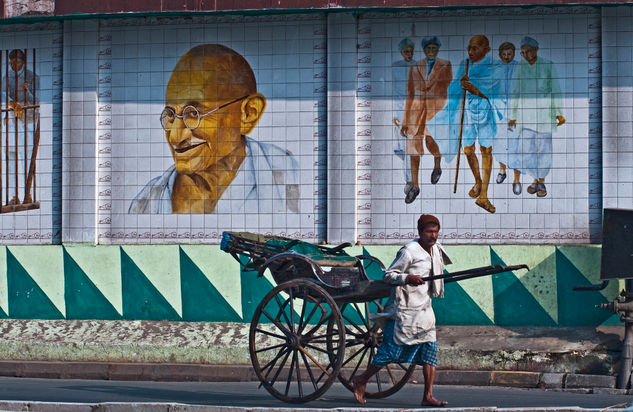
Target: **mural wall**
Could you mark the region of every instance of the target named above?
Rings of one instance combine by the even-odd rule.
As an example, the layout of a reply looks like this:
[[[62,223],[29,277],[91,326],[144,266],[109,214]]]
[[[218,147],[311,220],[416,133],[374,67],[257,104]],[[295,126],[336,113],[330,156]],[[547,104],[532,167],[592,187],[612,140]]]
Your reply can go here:
[[[218,243],[222,230],[243,230],[280,234],[312,241],[358,241],[385,245],[415,236],[412,223],[420,212],[439,214],[444,243],[584,243],[600,241],[603,176],[602,21],[613,9],[569,7],[522,9],[442,10],[389,13],[294,14],[251,16],[158,17],[67,21],[62,29],[52,23],[36,32],[31,25],[3,35],[5,77],[14,72],[9,55],[12,50],[26,50],[27,71],[37,68],[36,117],[26,129],[16,123],[10,90],[4,94],[5,130],[13,138],[4,145],[25,149],[18,174],[10,154],[4,161],[4,205],[32,199],[29,192],[15,196],[9,187],[26,185],[29,177],[41,209],[2,216],[4,237],[27,240],[111,243]],[[39,131],[35,173],[29,171],[35,128]],[[624,146],[615,162],[604,165],[626,176],[618,163],[631,151]],[[618,204],[629,202],[628,188],[617,193]],[[52,150],[58,140],[63,125],[63,150]],[[13,144],[16,126],[25,143]],[[63,163],[63,184],[53,172]],[[33,85],[26,82],[18,86],[32,94]],[[55,206],[61,188],[64,207]],[[52,119],[63,114],[63,123]]]
[[[358,241],[388,265],[400,244],[416,236],[414,225],[420,213],[436,213],[442,224],[441,241],[453,248],[461,269],[493,263],[529,263],[533,271],[451,285],[450,300],[438,302],[440,323],[527,325],[592,325],[618,321],[592,307],[617,296],[617,284],[602,292],[590,292],[581,305],[571,286],[598,282],[600,240],[602,207],[633,208],[633,113],[631,64],[633,43],[627,31],[633,21],[630,8],[564,7],[371,12],[87,19],[0,27],[1,114],[0,138],[1,212],[0,307],[6,317],[246,321],[265,290],[217,248],[223,231],[252,231],[333,244]],[[468,320],[451,311],[452,305],[471,308]],[[506,303],[520,301],[518,309]]]
[[[2,117],[0,128],[0,237],[4,243],[49,243],[61,241],[61,173],[62,155],[61,150],[62,128],[61,122],[62,108],[62,41],[59,23],[39,24],[37,27],[21,26],[10,31],[5,30],[0,37],[0,66],[1,76],[0,93],[1,97],[0,110]]]
[[[71,37],[72,50],[83,49],[93,75],[77,87],[83,103],[96,104],[95,124],[84,124],[66,134],[84,137],[83,151],[95,143],[95,179],[77,200],[71,188],[65,240],[107,243],[218,242],[223,230],[267,232],[316,241],[360,240],[366,243],[387,244],[414,237],[413,223],[420,212],[440,215],[444,243],[587,243],[600,240],[602,196],[601,121],[601,10],[597,7],[461,10],[388,13],[116,19],[101,20],[97,26],[82,22],[70,22],[85,38]],[[84,223],[74,228],[70,220],[79,213]],[[74,89],[78,79],[69,77],[65,89]],[[94,202],[86,200],[86,190],[96,195]]]

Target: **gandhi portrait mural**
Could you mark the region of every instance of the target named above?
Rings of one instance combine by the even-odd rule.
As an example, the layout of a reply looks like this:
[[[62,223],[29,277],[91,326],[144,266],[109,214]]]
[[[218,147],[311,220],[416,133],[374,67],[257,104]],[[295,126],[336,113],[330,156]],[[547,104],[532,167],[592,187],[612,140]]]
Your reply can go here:
[[[250,212],[254,213],[299,212],[298,163],[290,152],[276,145],[259,142],[248,136],[258,124],[266,108],[266,98],[258,92],[254,73],[246,59],[230,48],[217,44],[207,44],[194,47],[181,57],[173,70],[165,91],[165,106],[160,115],[160,121],[175,164],[161,175],[151,179],[132,201],[128,213],[165,213],[196,214]]]

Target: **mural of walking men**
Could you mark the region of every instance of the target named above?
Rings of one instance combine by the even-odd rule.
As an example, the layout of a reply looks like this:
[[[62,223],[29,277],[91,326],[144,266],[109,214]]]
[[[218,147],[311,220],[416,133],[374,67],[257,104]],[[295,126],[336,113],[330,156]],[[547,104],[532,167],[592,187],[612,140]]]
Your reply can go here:
[[[439,148],[427,126],[432,122],[436,114],[443,109],[447,101],[447,89],[452,80],[452,67],[449,61],[437,57],[441,46],[440,40],[436,37],[422,39],[421,44],[425,57],[413,65],[409,72],[407,97],[405,106],[404,121],[401,133],[407,138],[406,153],[410,156],[412,181],[407,181],[405,203],[412,203],[420,192],[419,183],[419,174],[420,158],[424,152],[424,143],[434,159],[434,166],[430,180],[433,185],[439,181],[442,171],[440,165],[442,156]]]
[[[534,179],[533,183],[528,186],[527,192],[542,197],[547,195],[545,180],[550,171],[552,162],[552,131],[565,123],[565,118],[562,114],[561,107],[561,92],[556,71],[551,61],[538,56],[539,44],[536,39],[525,36],[521,42],[521,53],[523,60],[518,65],[515,71],[511,101],[511,114],[507,126],[518,129],[519,137],[518,152],[516,156],[520,161],[523,170],[527,171]]]

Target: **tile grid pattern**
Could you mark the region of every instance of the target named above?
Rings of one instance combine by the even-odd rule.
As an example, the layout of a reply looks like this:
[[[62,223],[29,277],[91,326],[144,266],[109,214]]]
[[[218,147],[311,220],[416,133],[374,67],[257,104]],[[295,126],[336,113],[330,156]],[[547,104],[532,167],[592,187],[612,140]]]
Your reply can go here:
[[[111,242],[170,242],[175,240],[217,242],[222,225],[216,216],[127,216],[129,202],[144,181],[171,163],[156,118],[167,79],[179,54],[198,41],[221,41],[240,48],[260,76],[263,63],[275,59],[275,73],[267,73],[261,86],[268,90],[271,120],[264,120],[256,137],[289,147],[300,159],[301,182],[312,180],[301,192],[301,216],[275,215],[271,223],[261,216],[252,227],[231,219],[228,226],[258,230],[263,228],[320,242],[330,227],[355,226],[354,239],[384,244],[415,235],[408,229],[419,212],[448,211],[443,217],[445,242],[474,243],[522,242],[526,243],[599,241],[603,198],[605,207],[630,207],[633,203],[630,116],[632,106],[626,76],[618,76],[630,62],[631,42],[622,35],[631,19],[630,7],[603,8],[604,25],[596,8],[575,7],[531,10],[506,9],[477,11],[470,21],[464,10],[448,10],[432,13],[370,13],[349,20],[306,16],[197,17],[190,26],[182,23],[188,19],[129,19],[68,22],[64,32],[63,54],[61,40],[37,38],[32,26],[24,26],[17,37],[4,34],[7,48],[19,37],[27,40],[38,49],[38,54],[53,70],[43,84],[53,103],[42,112],[42,124],[53,123],[44,133],[52,133],[52,164],[52,216],[47,211],[2,217],[6,241],[43,243],[61,241],[60,218],[54,218],[64,210],[64,224],[71,241],[109,241],[115,231],[120,236]],[[390,102],[381,102],[394,48],[402,33],[394,22],[400,18],[399,25],[408,27],[410,21],[418,22],[420,38],[438,31],[452,32],[454,24],[468,21],[467,33],[481,28],[493,34],[495,47],[510,29],[531,33],[542,42],[542,55],[556,60],[569,91],[565,111],[568,122],[561,130],[554,157],[560,164],[553,172],[548,199],[525,198],[519,209],[513,208],[509,185],[491,184],[493,194],[500,203],[498,215],[474,214],[471,198],[449,195],[448,183],[453,177],[449,166],[437,187],[428,186],[430,156],[425,156],[421,180],[427,183],[414,207],[405,207],[402,203],[398,169],[388,176],[384,160],[393,154],[383,149],[392,145]],[[329,39],[347,43],[354,39],[356,54],[345,44],[336,58],[340,59],[341,81],[336,85],[345,93],[353,89],[354,104],[339,95],[338,106],[327,100],[330,63],[325,55]],[[340,137],[354,136],[353,152],[341,151],[339,164],[329,163],[326,141],[330,113],[337,111],[341,114]],[[313,48],[300,56],[303,62],[293,67],[276,59],[281,46],[288,43],[299,26],[310,27],[299,31],[301,39],[309,39]],[[300,83],[309,85],[310,104],[291,102],[281,89],[294,87],[292,69],[301,71]],[[441,38],[446,41],[441,53],[462,51],[465,36],[456,31]],[[342,188],[339,199],[343,207],[333,211],[340,220],[328,218],[328,191],[337,184]],[[114,167],[114,149],[123,142],[129,157],[122,168]],[[178,49],[169,56],[151,45],[163,45],[171,32]],[[245,47],[252,33],[267,33],[259,49]],[[59,132],[64,118],[64,174],[56,165],[56,158],[62,155]],[[470,174],[463,157],[459,183],[466,188]],[[91,99],[92,62],[96,68],[96,105]],[[132,168],[147,155],[152,164],[151,171]],[[295,115],[302,120],[278,134],[279,127]],[[152,63],[152,71],[135,76],[145,58]],[[284,37],[272,36],[272,25],[287,27]],[[150,132],[160,136],[150,147],[141,141]],[[58,92],[64,71],[66,97]],[[125,112],[116,125],[111,111]],[[348,175],[353,172],[354,190],[349,192]],[[65,191],[63,208],[54,205],[60,201],[60,189]],[[117,88],[122,100],[112,100],[113,86]],[[45,179],[38,181],[38,189],[49,190]],[[350,231],[344,230],[340,240],[350,240]],[[116,45],[106,32],[117,31]],[[147,85],[139,79],[144,76],[153,78]],[[415,59],[423,57],[418,44]],[[46,225],[52,226],[52,234],[46,235]],[[46,170],[46,163],[39,163],[38,170]],[[324,172],[328,166],[339,175]],[[109,48],[116,56],[102,54]],[[141,231],[146,238],[134,238]],[[513,227],[512,234],[501,231]],[[64,64],[54,63],[63,56]],[[38,199],[46,200],[38,191]]]
[[[52,174],[51,178],[52,188],[52,243],[56,244],[60,244],[62,240],[62,160],[63,138],[63,33],[58,27],[51,35],[53,65],[52,70],[53,74],[52,81]]]
[[[600,19],[596,18],[588,21],[587,28],[589,35],[587,50],[589,66],[588,73],[589,123],[589,147],[588,151],[589,159],[588,181],[589,187],[589,226],[590,240],[597,243],[601,241],[602,233],[602,198],[603,194],[602,185],[602,140],[603,136],[602,123],[602,97],[601,93],[602,85],[602,40],[601,35],[602,27]]]
[[[372,80],[371,75],[372,61],[371,57],[372,39],[371,25],[360,21],[357,26],[357,41],[356,90],[356,101],[357,101],[355,117],[356,143],[356,189],[356,220],[358,240],[366,240],[369,229],[372,225],[372,158],[372,143],[373,139],[372,132]]]
[[[100,19],[99,24],[97,54],[97,96],[98,100],[97,107],[97,126],[96,130],[97,142],[97,171],[96,175],[97,207],[96,229],[97,243],[107,243],[112,236],[112,130],[112,35],[108,26],[104,27]]]
[[[603,70],[602,76],[603,82],[602,96],[603,100],[603,120],[604,136],[602,142],[603,182],[603,207],[608,208],[618,208],[633,209],[633,183],[631,177],[633,173],[633,121],[633,86],[631,77],[622,73],[630,74],[630,70],[633,52],[633,38],[631,34],[631,26],[633,22],[633,14],[630,7],[603,8],[602,56]]]

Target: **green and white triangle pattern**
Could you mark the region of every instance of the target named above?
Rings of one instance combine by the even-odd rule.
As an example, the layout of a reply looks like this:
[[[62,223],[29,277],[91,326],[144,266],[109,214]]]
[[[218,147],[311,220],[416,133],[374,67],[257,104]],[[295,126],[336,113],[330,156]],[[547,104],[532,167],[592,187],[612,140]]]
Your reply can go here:
[[[65,314],[65,300],[63,258],[62,249],[57,247],[41,246],[10,246],[6,248],[28,274],[59,312],[63,315]],[[9,308],[9,316],[11,316],[11,308]]]
[[[18,317],[52,319],[142,319],[163,320],[249,322],[255,308],[261,299],[275,284],[269,273],[258,279],[253,272],[242,272],[239,263],[215,245],[146,245],[96,246],[72,245],[68,246],[0,246],[0,317]],[[463,245],[445,247],[453,262],[445,270],[452,272],[494,264],[516,265],[527,264],[531,269],[466,280],[446,285],[446,298],[433,301],[438,323],[513,326],[591,326],[620,323],[616,315],[594,306],[616,299],[623,282],[613,281],[602,291],[579,292],[572,290],[575,285],[600,284],[600,247],[590,246]],[[349,248],[350,254],[372,254],[389,266],[400,246],[375,246]]]

